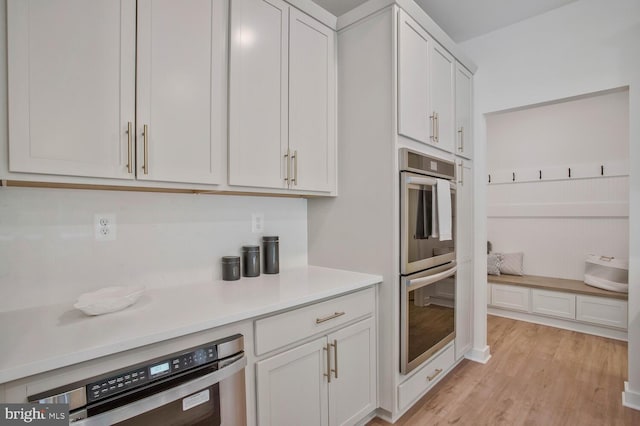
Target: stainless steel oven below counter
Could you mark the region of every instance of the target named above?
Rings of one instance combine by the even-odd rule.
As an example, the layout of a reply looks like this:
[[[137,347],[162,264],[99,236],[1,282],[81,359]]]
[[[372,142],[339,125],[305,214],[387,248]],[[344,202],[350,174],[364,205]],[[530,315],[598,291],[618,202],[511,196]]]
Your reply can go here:
[[[73,425],[173,425],[246,426],[245,361],[243,335],[235,335],[230,337],[134,365],[103,375],[94,377],[43,393],[30,396],[28,401],[41,404],[66,403],[70,406],[69,420]]]

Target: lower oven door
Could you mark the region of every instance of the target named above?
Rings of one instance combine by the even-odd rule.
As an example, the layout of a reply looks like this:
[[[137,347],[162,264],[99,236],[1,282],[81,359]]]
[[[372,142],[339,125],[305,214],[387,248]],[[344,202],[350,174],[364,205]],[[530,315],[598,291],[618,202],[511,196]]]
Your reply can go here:
[[[219,361],[217,370],[174,387],[159,392],[125,405],[118,406],[99,414],[75,421],[74,425],[124,425],[128,426],[141,425],[203,425],[242,426],[246,425],[245,367],[247,362],[244,353],[230,359]]]
[[[406,374],[423,363],[455,338],[455,280],[456,268],[455,261],[447,264],[405,277],[401,277],[401,344],[400,348],[401,358],[400,370],[402,374]]]

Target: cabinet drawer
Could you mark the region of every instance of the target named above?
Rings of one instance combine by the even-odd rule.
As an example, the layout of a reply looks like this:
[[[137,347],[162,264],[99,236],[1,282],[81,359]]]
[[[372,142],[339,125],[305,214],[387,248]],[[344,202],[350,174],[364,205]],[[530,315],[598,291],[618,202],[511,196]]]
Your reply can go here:
[[[580,321],[608,326],[627,330],[628,317],[627,310],[627,301],[606,298],[578,295],[576,302],[577,307],[576,312],[576,319]]]
[[[451,345],[430,361],[415,374],[403,383],[398,386],[398,402],[400,411],[422,395],[423,392],[435,384],[454,363],[454,346]]]
[[[370,315],[374,312],[375,295],[373,287],[366,290],[350,294],[326,301],[261,319],[255,321],[255,349],[258,356],[281,347],[341,325],[358,318]]]
[[[506,285],[492,284],[491,304],[496,307],[525,312],[529,312],[530,300],[530,289],[525,287],[512,286]]]
[[[545,315],[569,319],[575,319],[576,308],[576,298],[574,294],[561,293],[561,292],[533,289],[531,290],[532,302],[532,312]]]

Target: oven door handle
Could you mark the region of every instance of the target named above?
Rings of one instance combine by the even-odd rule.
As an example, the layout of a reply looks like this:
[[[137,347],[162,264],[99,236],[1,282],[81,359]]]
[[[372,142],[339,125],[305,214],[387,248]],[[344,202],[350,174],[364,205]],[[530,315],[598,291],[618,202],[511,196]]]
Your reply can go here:
[[[73,425],[94,426],[99,426],[110,425],[130,419],[180,399],[207,388],[229,377],[245,368],[247,361],[246,356],[242,353],[233,358],[219,362],[220,369],[175,387],[148,397],[97,415],[90,417],[71,421]]]
[[[420,288],[449,277],[455,274],[457,270],[457,265],[451,268],[439,273],[438,273],[424,277],[408,280],[406,282],[406,291],[413,291]]]
[[[410,176],[406,176],[406,184],[413,184],[423,186],[435,186],[437,182],[436,178],[426,177]],[[456,189],[456,183],[452,181],[449,181],[451,189]],[[446,180],[448,179],[443,179]]]

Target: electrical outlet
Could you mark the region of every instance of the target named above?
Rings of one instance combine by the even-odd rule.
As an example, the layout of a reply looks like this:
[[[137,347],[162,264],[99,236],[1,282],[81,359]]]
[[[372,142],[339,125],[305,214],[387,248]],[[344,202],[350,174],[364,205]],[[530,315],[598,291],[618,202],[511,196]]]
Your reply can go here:
[[[252,214],[252,232],[255,233],[260,233],[264,232],[264,214],[262,213],[256,213]]]
[[[100,241],[111,241],[116,240],[117,229],[116,222],[116,218],[115,214],[112,213],[108,214],[94,214],[94,230],[95,240]]]

